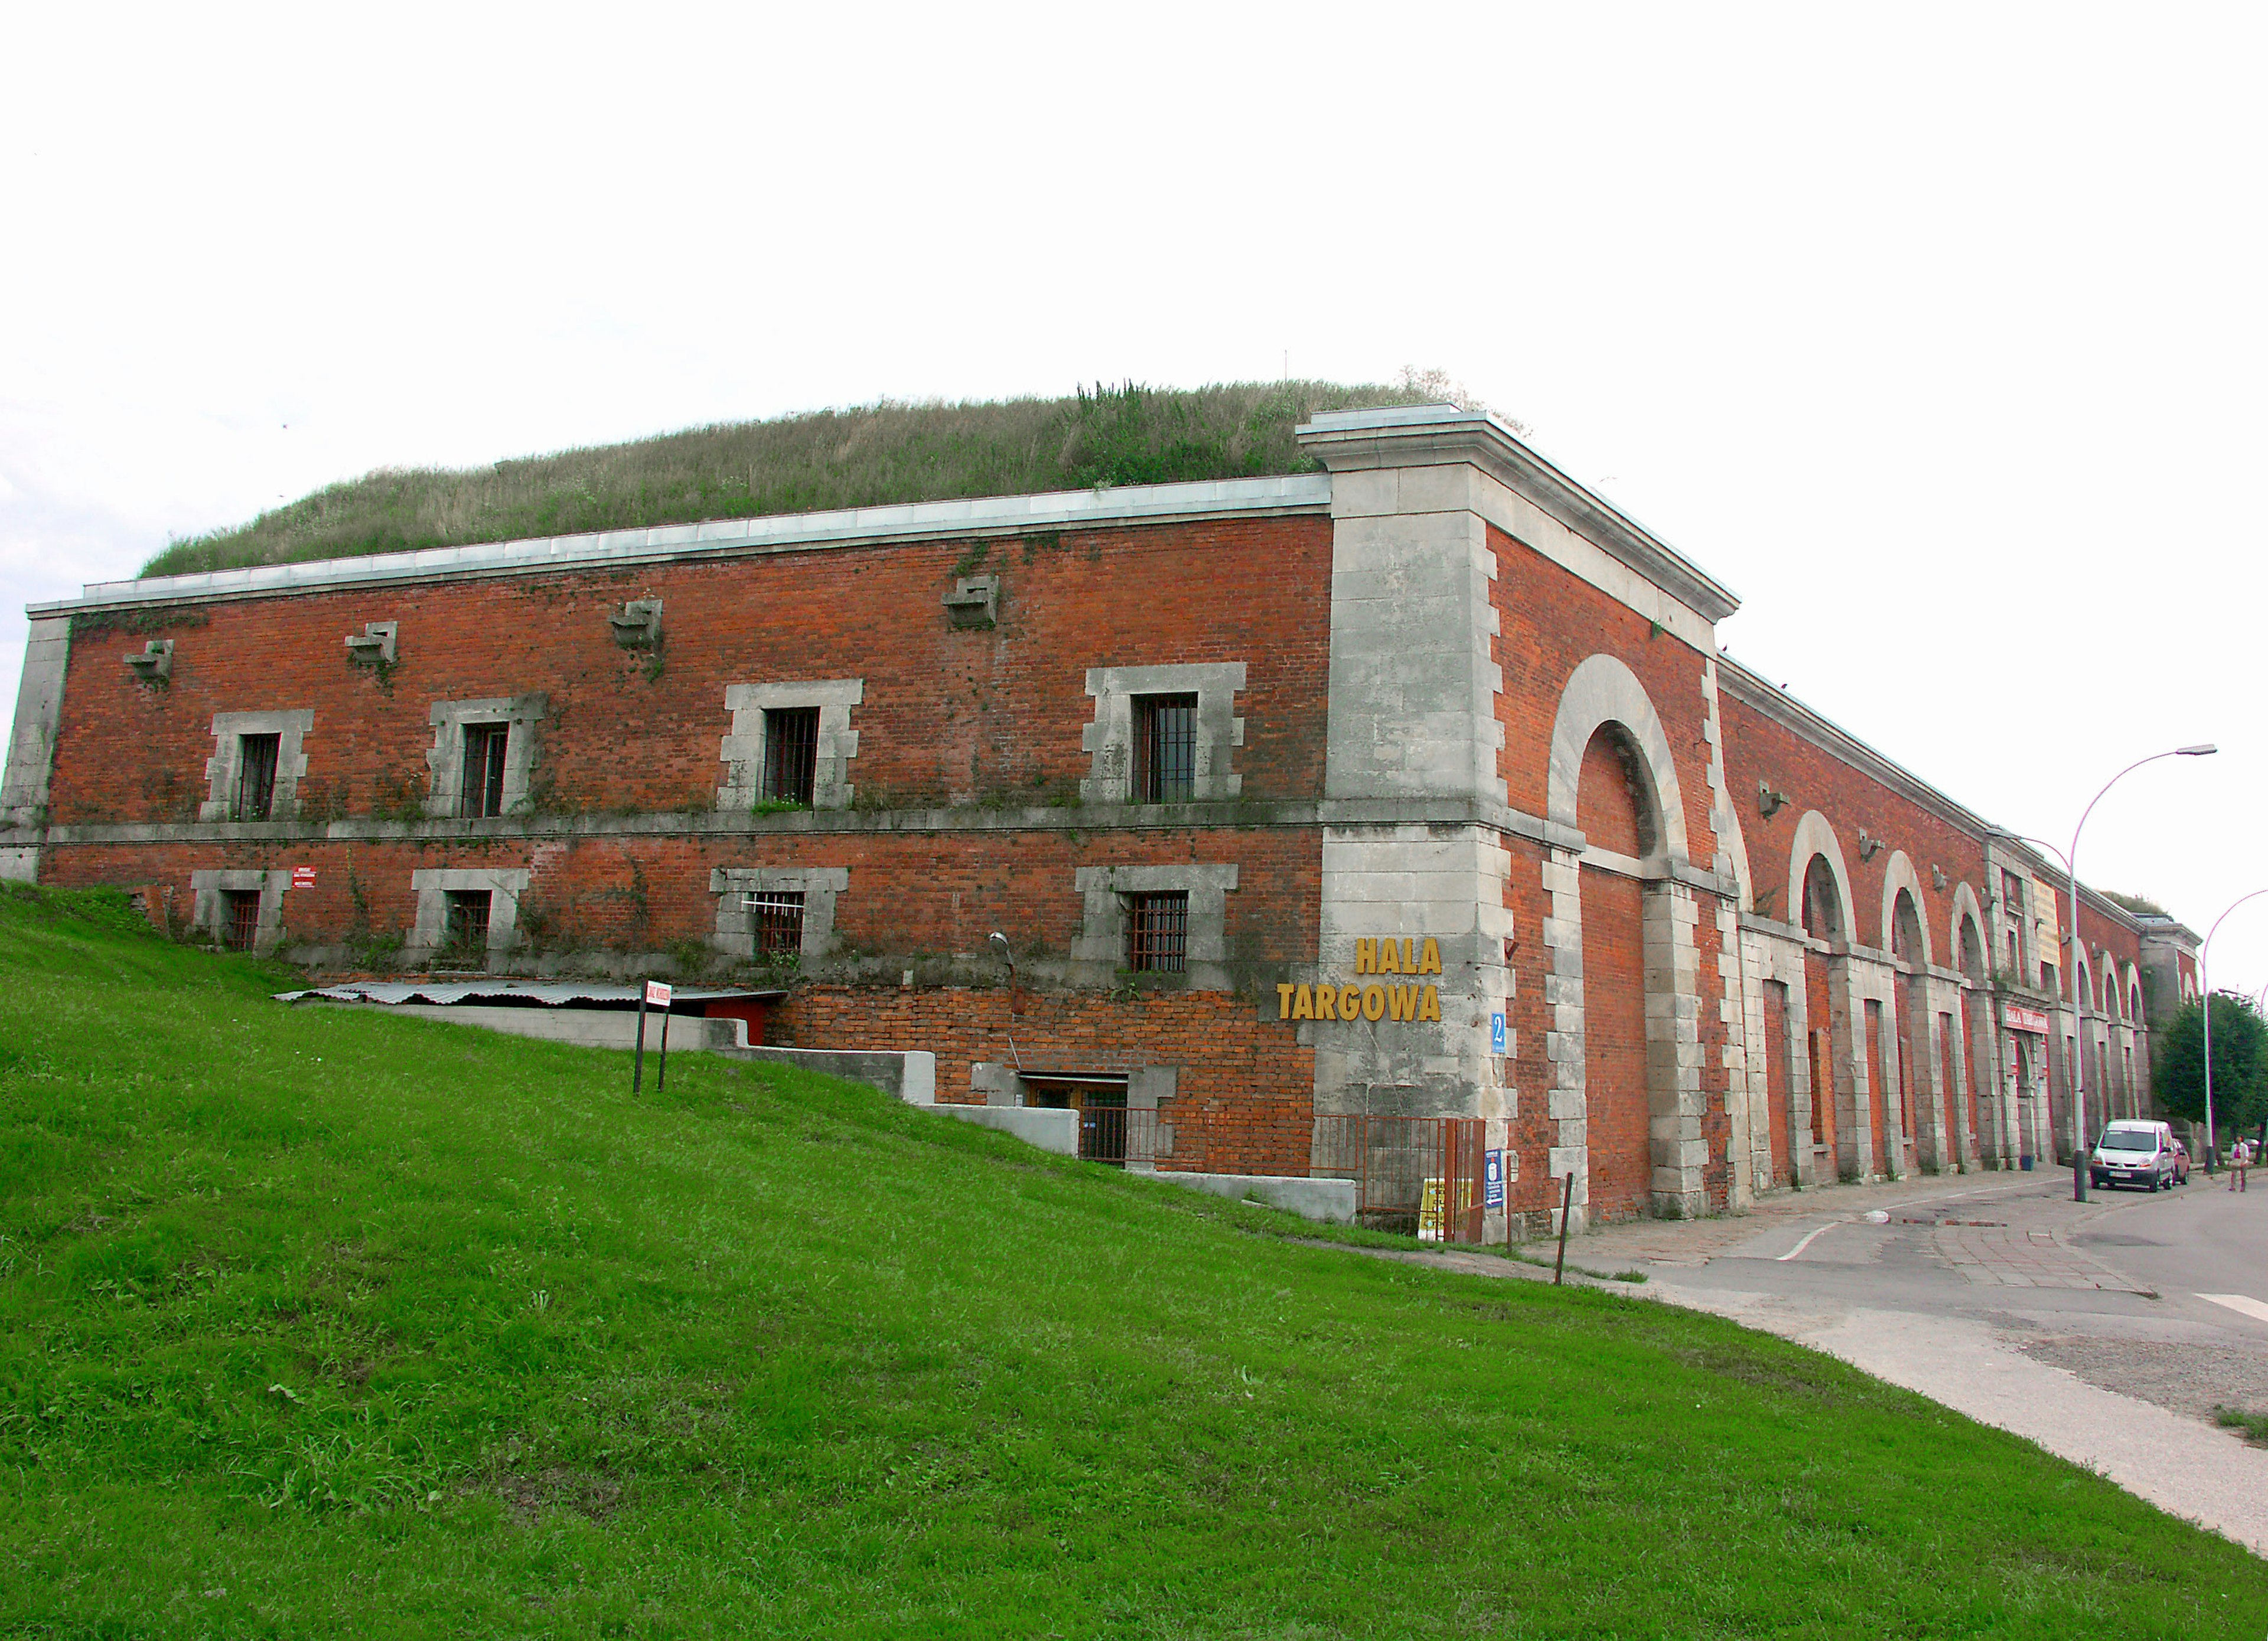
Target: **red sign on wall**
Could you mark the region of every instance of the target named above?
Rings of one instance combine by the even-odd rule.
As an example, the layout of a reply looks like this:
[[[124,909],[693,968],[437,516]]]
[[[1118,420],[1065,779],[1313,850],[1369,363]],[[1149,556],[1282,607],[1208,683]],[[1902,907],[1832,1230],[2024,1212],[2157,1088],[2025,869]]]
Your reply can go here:
[[[291,886],[293,889],[313,889],[316,885],[316,869],[312,866],[296,866],[292,869]]]
[[[2011,1029],[2045,1035],[2050,1027],[2049,1018],[2044,1012],[2010,1004],[2005,1010],[2007,1024]]]

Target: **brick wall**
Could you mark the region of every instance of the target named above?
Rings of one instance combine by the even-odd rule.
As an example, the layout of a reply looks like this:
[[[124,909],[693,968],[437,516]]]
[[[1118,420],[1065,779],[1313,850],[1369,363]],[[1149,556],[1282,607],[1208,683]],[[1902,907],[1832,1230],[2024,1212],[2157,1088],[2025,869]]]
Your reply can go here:
[[[965,541],[860,547],[598,571],[473,578],[198,605],[173,623],[145,611],[131,634],[84,615],[70,654],[49,801],[61,822],[194,820],[216,712],[313,707],[305,811],[358,815],[399,810],[423,788],[433,702],[542,693],[552,698],[534,775],[541,807],[574,813],[712,808],[723,774],[718,741],[733,727],[723,697],[730,683],[862,677],[867,688],[850,720],[860,740],[849,769],[862,800],[904,806],[975,801],[1044,802],[1090,771],[1079,732],[1094,714],[1084,684],[1089,666],[1245,660],[1249,688],[1236,699],[1246,737],[1234,756],[1247,799],[1315,797],[1321,785],[1329,622],[1330,525],[1325,518],[1291,517],[1115,528],[990,543],[981,562]],[[952,630],[939,600],[965,565],[999,573],[1004,584],[997,629]],[[664,644],[653,653],[615,646],[608,613],[642,597],[663,600]],[[399,622],[399,662],[387,675],[348,661],[343,637],[386,619]],[[170,687],[139,685],[120,659],[153,637],[176,641]]]

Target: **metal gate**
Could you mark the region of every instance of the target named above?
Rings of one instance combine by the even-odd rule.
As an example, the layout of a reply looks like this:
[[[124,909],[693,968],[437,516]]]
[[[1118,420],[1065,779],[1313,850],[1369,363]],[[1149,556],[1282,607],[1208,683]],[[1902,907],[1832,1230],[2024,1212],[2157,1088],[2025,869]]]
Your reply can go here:
[[[1357,1185],[1357,1213],[1359,1223],[1433,1240],[1478,1244],[1483,1238],[1485,1122],[1478,1118],[1425,1118],[1348,1115],[1316,1116],[1310,1172],[1314,1177],[1350,1180]]]

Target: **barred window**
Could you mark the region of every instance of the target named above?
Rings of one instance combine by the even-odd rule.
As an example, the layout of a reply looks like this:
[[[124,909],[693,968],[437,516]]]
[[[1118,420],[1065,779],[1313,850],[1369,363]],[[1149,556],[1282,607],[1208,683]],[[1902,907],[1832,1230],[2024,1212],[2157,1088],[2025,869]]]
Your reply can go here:
[[[814,801],[819,720],[818,707],[764,710],[765,746],[762,800],[809,806]]]
[[[801,953],[805,897],[801,892],[765,892],[748,895],[745,899],[752,936],[752,955],[758,957]]]
[[[266,820],[271,817],[279,755],[280,734],[267,733],[239,736],[238,776],[232,818],[239,820]]]
[[[1186,891],[1134,894],[1125,897],[1126,967],[1134,972],[1186,972],[1189,895]]]
[[[257,937],[261,896],[258,890],[223,890],[223,942],[232,950],[252,951]]]
[[[1135,696],[1133,801],[1144,803],[1174,803],[1190,801],[1195,791],[1197,697],[1194,693]]]
[[[509,725],[504,723],[475,723],[464,725],[463,786],[459,813],[468,818],[494,817],[503,813],[503,793]]]
[[[445,946],[456,954],[486,954],[491,916],[492,897],[490,890],[472,891],[447,891],[446,898]]]

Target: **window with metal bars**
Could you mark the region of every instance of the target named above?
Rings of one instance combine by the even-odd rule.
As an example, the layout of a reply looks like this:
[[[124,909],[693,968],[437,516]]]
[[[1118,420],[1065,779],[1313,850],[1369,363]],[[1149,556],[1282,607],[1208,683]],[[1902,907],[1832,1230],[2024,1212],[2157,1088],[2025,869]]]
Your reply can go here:
[[[250,951],[254,948],[258,932],[261,895],[258,890],[223,890],[224,942],[232,950]]]
[[[1125,897],[1126,967],[1132,971],[1179,973],[1186,970],[1189,894],[1186,891],[1134,894]]]
[[[502,814],[505,756],[510,726],[503,723],[475,723],[464,725],[463,784],[460,813],[468,818],[494,817]]]
[[[1135,696],[1133,801],[1143,803],[1187,802],[1194,796],[1197,697],[1194,693]]]
[[[280,736],[275,733],[247,734],[239,737],[238,774],[232,818],[239,820],[266,820],[271,817],[279,755]]]
[[[485,956],[491,917],[492,894],[489,890],[446,892],[445,946],[449,952],[460,956]]]
[[[819,708],[765,710],[765,751],[762,801],[809,806],[814,799]]]
[[[806,899],[801,892],[762,892],[745,897],[752,938],[752,956],[759,957],[800,954]]]

